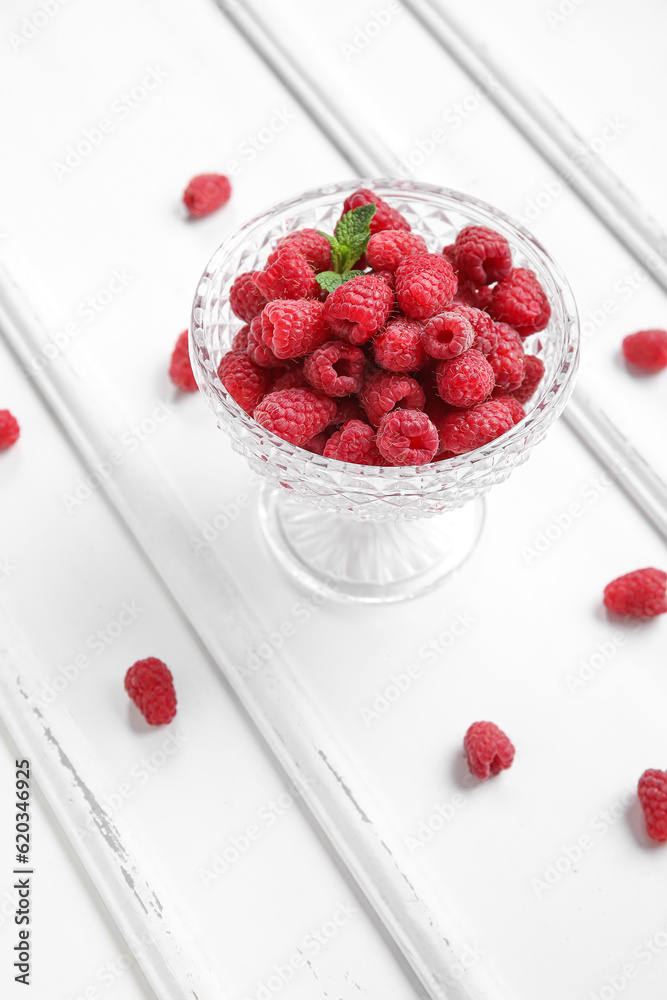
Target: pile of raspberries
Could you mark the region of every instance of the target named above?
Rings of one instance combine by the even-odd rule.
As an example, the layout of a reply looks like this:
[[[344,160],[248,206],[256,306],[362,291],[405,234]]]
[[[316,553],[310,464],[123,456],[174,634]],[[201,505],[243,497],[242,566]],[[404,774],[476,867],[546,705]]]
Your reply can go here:
[[[431,252],[422,236],[411,231],[408,220],[369,189],[360,189],[346,199],[334,236],[306,227],[279,238],[263,270],[240,273],[230,288],[230,307],[242,323],[218,369],[218,377],[234,400],[263,427],[296,446],[331,459],[374,466],[417,466],[470,452],[501,436],[525,416],[524,404],[533,396],[545,372],[541,358],[525,353],[523,339],[547,327],[551,310],[544,291],[532,270],[513,266],[508,240],[488,227],[467,225],[442,252]]]

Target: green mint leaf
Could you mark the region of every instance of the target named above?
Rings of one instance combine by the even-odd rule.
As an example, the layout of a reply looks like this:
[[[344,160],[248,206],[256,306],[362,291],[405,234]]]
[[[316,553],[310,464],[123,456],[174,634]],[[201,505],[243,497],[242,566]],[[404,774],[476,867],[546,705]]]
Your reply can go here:
[[[341,283],[344,283],[355,278],[360,276],[364,274],[363,270],[353,269],[355,270],[349,270],[345,272],[341,275]]]
[[[320,285],[328,294],[334,291],[339,285],[363,274],[364,272],[360,270],[349,270],[342,273],[331,271],[324,271],[316,275],[316,279]]]
[[[335,230],[335,236],[338,242],[349,247],[362,243],[365,238],[363,249],[357,256],[364,252],[370,235],[370,223],[376,211],[376,206],[368,203],[348,212],[339,220]]]

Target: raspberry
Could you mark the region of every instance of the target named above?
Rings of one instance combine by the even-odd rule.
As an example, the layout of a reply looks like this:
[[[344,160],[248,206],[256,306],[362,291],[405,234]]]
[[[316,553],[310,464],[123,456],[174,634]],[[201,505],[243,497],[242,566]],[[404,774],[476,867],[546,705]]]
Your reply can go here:
[[[308,388],[308,384],[306,381],[302,364],[296,367],[287,369],[276,369],[270,374],[275,375],[275,379],[272,383],[268,391],[273,392],[279,391],[284,389],[299,388]]]
[[[424,390],[425,395],[424,410],[437,427],[442,419],[453,410],[451,406],[445,402],[437,391],[436,368],[427,368],[419,372],[416,377],[417,380]]]
[[[657,329],[640,331],[624,338],[623,343],[623,354],[629,363],[647,372],[655,373],[667,367],[667,331]]]
[[[351,420],[360,420],[366,423],[366,415],[355,398],[349,397],[344,397],[337,400],[337,412],[332,422],[332,426],[339,426],[344,423]]]
[[[311,266],[299,252],[289,246],[278,250],[274,260],[264,270],[256,273],[254,280],[256,287],[266,300],[289,299],[319,298],[321,290]]]
[[[303,445],[304,450],[310,451],[311,453],[323,456],[325,447],[329,438],[327,432],[320,432],[312,437],[312,438]]]
[[[667,772],[656,769],[648,769],[642,775],[638,784],[638,796],[644,813],[647,831],[650,838],[658,842],[667,842]]]
[[[380,278],[385,281],[393,294],[395,291],[395,275],[392,271],[384,270],[373,271],[374,276]]]
[[[366,359],[362,350],[345,342],[333,340],[321,346],[304,360],[304,374],[307,381],[312,387],[334,397],[345,396],[358,391],[362,384]]]
[[[520,422],[526,415],[525,409],[519,400],[513,395],[507,394],[501,390],[497,390],[493,393],[492,398],[499,400],[505,405],[511,414],[514,425]]]
[[[20,436],[20,428],[16,419],[9,410],[0,410],[0,450],[5,450],[13,446]]]
[[[440,362],[436,369],[437,389],[443,400],[453,406],[467,408],[484,401],[491,393],[494,387],[495,381],[493,368],[480,352],[470,349],[463,354],[450,360]]]
[[[423,346],[430,356],[439,360],[448,360],[458,356],[469,349],[473,345],[475,338],[475,333],[470,321],[459,308],[454,307],[428,319],[423,325],[422,340]]]
[[[403,258],[413,253],[428,253],[428,247],[423,237],[404,230],[383,230],[370,237],[366,252],[366,257],[369,265],[377,270],[383,270],[394,272]]]
[[[503,323],[497,323],[496,328],[499,338],[497,346],[488,356],[488,361],[494,372],[497,387],[507,392],[511,392],[517,389],[523,381],[525,366],[525,353],[521,339],[513,328]]]
[[[549,321],[551,309],[544,290],[533,271],[523,268],[516,268],[494,288],[490,309],[490,313],[495,320],[509,324],[524,338],[545,328]]]
[[[324,305],[324,322],[336,336],[356,346],[363,344],[385,325],[394,303],[394,296],[386,282],[373,275],[362,275],[338,286],[327,298]]]
[[[231,350],[243,350],[247,351],[248,347],[248,340],[250,328],[249,324],[245,324],[242,328],[235,333],[231,342]]]
[[[401,404],[404,408],[419,409],[424,405],[425,399],[424,391],[415,379],[405,375],[381,372],[371,374],[365,379],[359,394],[359,398],[371,425],[377,427],[385,415]]]
[[[231,195],[231,184],[227,176],[218,174],[200,174],[191,179],[183,195],[183,201],[191,216],[196,218],[205,216],[215,211],[227,203]]]
[[[515,755],[515,749],[508,737],[498,726],[490,722],[476,722],[471,725],[464,736],[464,749],[470,771],[478,780],[486,780],[511,766]]]
[[[183,391],[189,392],[197,390],[198,386],[193,373],[189,354],[188,339],[188,330],[184,330],[179,336],[172,354],[169,370],[169,375],[172,382]]]
[[[413,409],[399,409],[386,414],[379,425],[376,441],[379,452],[388,464],[399,466],[427,464],[432,461],[439,447],[438,430],[424,411]]]
[[[457,235],[454,246],[455,259],[459,271],[476,285],[487,285],[505,279],[512,271],[512,256],[510,247],[507,241],[502,235],[487,227],[476,225],[470,225],[461,230]]]
[[[404,258],[396,270],[396,295],[401,309],[409,318],[426,319],[442,311],[452,302],[457,286],[457,280],[453,268],[443,256],[434,254],[413,254]]]
[[[266,304],[267,300],[257,287],[254,280],[259,273],[257,270],[239,274],[232,283],[229,294],[230,306],[233,312],[246,323],[250,323],[255,317],[259,315]]]
[[[455,243],[443,247],[443,255],[451,265],[457,276],[457,290],[453,300],[456,305],[462,304],[480,309],[485,309],[492,299],[493,289],[485,285],[478,287],[460,271],[456,259]]]
[[[371,234],[386,230],[410,230],[410,225],[400,212],[390,206],[380,197],[371,190],[362,188],[356,191],[345,200],[343,214],[353,209],[366,204],[375,204],[376,211],[370,223],[370,230]]]
[[[150,657],[136,662],[127,672],[125,678],[125,689],[146,720],[151,725],[166,725],[176,716],[177,703],[172,674],[166,665],[157,658]]]
[[[507,406],[497,399],[491,399],[467,411],[456,411],[447,415],[438,427],[442,448],[455,454],[461,454],[480,448],[510,430],[514,425],[513,417]]]
[[[479,308],[460,303],[456,303],[450,308],[463,316],[471,323],[475,336],[472,346],[486,356],[498,345],[499,335],[494,322],[488,313]]]
[[[329,439],[324,450],[324,457],[352,463],[379,466],[385,464],[377,448],[375,430],[368,424],[362,420],[353,419],[345,422],[340,429],[334,432]]]
[[[261,315],[262,341],[280,359],[299,357],[308,354],[326,341],[328,337],[328,332],[323,323],[323,308],[321,303],[310,300],[295,301],[291,300],[275,300],[267,304]]]
[[[222,383],[233,398],[247,413],[251,414],[262,399],[267,391],[271,378],[267,370],[259,367],[253,363],[244,351],[233,351],[226,354],[220,362],[217,373]]]
[[[667,612],[667,573],[654,568],[646,568],[623,575],[613,581],[604,588],[604,603],[607,609],[616,614],[642,618],[651,618]]]
[[[309,389],[296,388],[275,392],[266,396],[254,411],[254,418],[263,427],[296,446],[302,446],[312,438],[324,430],[336,414],[336,402],[324,395]]]
[[[427,355],[422,342],[422,326],[420,322],[403,318],[398,318],[390,321],[384,329],[371,342],[376,363],[383,369],[394,372],[409,372],[417,370],[427,362]]]
[[[544,374],[545,368],[544,362],[538,357],[534,355],[526,355],[524,361],[524,374],[520,386],[513,391],[513,396],[523,404],[527,402],[534,394]]]
[[[301,254],[313,269],[317,273],[331,268],[331,246],[328,240],[317,230],[310,228],[305,228],[290,233],[278,240],[276,249],[269,255],[267,263],[271,264],[275,262],[281,249],[287,247]]]
[[[271,349],[264,344],[262,337],[262,321],[261,316],[254,318],[249,326],[247,352],[249,357],[256,365],[266,368],[281,367],[283,363],[274,353]]]

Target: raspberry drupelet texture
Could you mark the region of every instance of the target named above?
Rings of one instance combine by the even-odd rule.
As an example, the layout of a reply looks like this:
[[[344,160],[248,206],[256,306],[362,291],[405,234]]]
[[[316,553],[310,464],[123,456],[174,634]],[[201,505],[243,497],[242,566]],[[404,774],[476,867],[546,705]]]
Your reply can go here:
[[[188,331],[184,330],[179,336],[172,354],[169,369],[169,376],[172,382],[181,390],[187,392],[197,391],[198,386],[193,373],[189,354]]]
[[[459,356],[473,346],[475,339],[475,331],[469,319],[459,308],[453,307],[423,322],[422,343],[429,356],[435,359],[446,361]]]
[[[282,360],[307,355],[325,342],[330,337],[323,323],[323,307],[321,303],[313,300],[279,300],[268,302],[261,315],[261,334],[264,345],[269,348],[277,358]],[[255,328],[251,326],[251,336]]]
[[[265,345],[262,336],[262,320],[261,315],[251,321],[249,325],[248,334],[247,353],[251,360],[258,366],[267,368],[282,367],[284,362],[276,356],[272,350]]]
[[[334,432],[328,440],[324,449],[324,457],[357,464],[363,464],[378,466],[385,464],[376,445],[376,431],[363,420],[353,419],[345,422],[340,429]]]
[[[511,392],[519,388],[523,380],[525,368],[525,355],[522,340],[513,328],[503,323],[497,323],[498,345],[488,354],[488,361],[494,373],[497,387],[507,392]]]
[[[489,311],[494,319],[507,324],[514,328],[522,338],[544,329],[548,324],[551,313],[551,309],[545,293],[539,281],[533,271],[523,268],[514,268],[509,275],[495,286]]]
[[[466,732],[464,739],[464,750],[469,768],[473,776],[481,780],[486,780],[490,777],[498,774],[512,765],[515,753],[515,748],[505,733],[495,723],[483,721],[473,723]]]
[[[0,450],[6,450],[13,446],[18,440],[20,435],[20,428],[18,422],[9,410],[0,410]]]
[[[477,286],[488,285],[506,278],[512,270],[512,256],[510,247],[507,241],[502,235],[487,227],[476,225],[470,225],[461,230],[457,235],[454,246],[454,254],[457,267],[460,272]]]
[[[435,254],[416,254],[406,256],[396,269],[396,295],[400,308],[411,319],[427,319],[441,312],[452,302],[457,286],[457,279],[453,268],[443,256]]]
[[[125,678],[125,690],[150,725],[166,725],[176,716],[177,702],[172,674],[166,665],[157,658],[151,657],[136,662],[127,672]]]
[[[197,218],[207,216],[226,204],[231,195],[231,184],[228,177],[224,175],[211,173],[198,175],[191,179],[183,195],[183,202],[191,216]]]
[[[367,204],[375,204],[376,211],[370,223],[370,230],[371,234],[386,230],[410,230],[410,224],[399,211],[393,208],[379,196],[369,189],[361,189],[356,191],[345,200],[342,214]]]
[[[533,396],[543,377],[545,369],[544,362],[538,357],[534,355],[526,355],[524,361],[524,373],[522,381],[518,388],[513,391],[513,396],[523,404],[524,404]]]
[[[366,359],[362,349],[342,341],[332,340],[322,345],[305,359],[303,370],[306,381],[314,388],[334,397],[346,396],[358,391],[362,384]]]
[[[385,325],[394,304],[394,295],[386,282],[374,275],[362,275],[338,286],[327,298],[324,304],[323,318],[326,325],[336,336],[356,346],[364,344]]]
[[[604,588],[604,603],[607,609],[616,614],[642,618],[651,618],[667,612],[667,573],[654,568],[647,568],[631,572],[617,578]]]
[[[366,413],[369,422],[372,426],[377,427],[385,415],[399,406],[412,409],[420,409],[425,403],[425,392],[415,379],[407,375],[385,372],[375,372],[366,377],[359,394],[360,401]]]
[[[472,346],[486,356],[497,346],[499,338],[495,323],[488,313],[479,308],[459,303],[454,303],[451,308],[468,319],[474,330],[475,338]]]
[[[275,368],[269,373],[274,378],[266,392],[276,392],[284,389],[301,388],[308,388],[309,386],[304,374],[303,362],[295,364],[295,367],[283,368]]]
[[[484,446],[508,431],[515,425],[512,414],[506,405],[498,399],[490,399],[466,411],[454,411],[446,415],[438,427],[442,449],[455,454],[462,454]]]
[[[371,236],[366,251],[366,258],[369,265],[379,271],[394,272],[402,260],[407,256],[413,253],[428,253],[428,248],[424,239],[419,235],[403,230],[384,230]]]
[[[399,466],[421,465],[431,462],[438,450],[439,442],[437,429],[426,413],[421,410],[411,409],[398,409],[386,414],[379,425],[376,440],[378,449],[387,464]]]
[[[254,418],[261,426],[294,445],[300,447],[322,431],[332,422],[337,410],[336,401],[311,389],[296,388],[278,391],[265,396],[254,411]]]
[[[317,230],[310,228],[306,228],[290,233],[278,240],[276,249],[268,256],[267,264],[275,263],[281,248],[289,247],[302,255],[313,269],[317,273],[331,268],[331,246],[328,240]]]
[[[241,350],[248,351],[248,341],[250,328],[250,324],[247,323],[233,335],[231,342],[231,350]]]
[[[495,384],[494,370],[485,357],[478,351],[470,349],[463,354],[450,360],[440,362],[436,369],[436,379],[438,392],[445,402],[460,408],[468,408],[482,402],[490,396]]]
[[[257,288],[267,301],[279,299],[318,299],[321,291],[313,269],[303,255],[288,245],[278,251],[274,260],[261,271],[255,274],[254,281]]]
[[[667,771],[655,769],[647,769],[641,777],[638,784],[638,796],[644,813],[647,832],[650,838],[657,842],[667,842]]]
[[[428,359],[422,341],[422,325],[419,321],[411,320],[400,317],[389,321],[387,325],[371,342],[375,361],[383,369],[394,372],[410,372],[415,371],[422,367]]]
[[[239,274],[231,285],[229,296],[231,308],[235,315],[248,324],[259,315],[266,304],[267,300],[257,287],[254,280],[259,273],[257,270]]]
[[[268,370],[255,365],[244,351],[232,351],[223,356],[218,368],[218,376],[222,383],[233,398],[247,413],[252,414],[257,406],[264,396],[270,384],[271,376]]]
[[[526,415],[525,409],[521,403],[514,395],[505,393],[503,390],[495,390],[491,398],[496,399],[503,403],[511,413],[514,425],[520,422]]]
[[[623,341],[623,353],[627,362],[646,372],[653,373],[659,372],[667,367],[667,331],[658,329],[640,331],[625,337]]]

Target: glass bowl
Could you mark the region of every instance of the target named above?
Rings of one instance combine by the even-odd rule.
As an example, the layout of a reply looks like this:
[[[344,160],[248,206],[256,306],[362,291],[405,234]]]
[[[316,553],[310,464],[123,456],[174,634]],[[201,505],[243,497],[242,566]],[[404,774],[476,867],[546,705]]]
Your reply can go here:
[[[579,329],[575,302],[567,280],[547,252],[525,229],[491,206],[466,195],[439,187],[405,180],[351,180],[307,191],[273,206],[245,224],[214,253],[199,282],[193,304],[190,334],[190,354],[196,379],[219,424],[266,485],[260,498],[260,521],[274,555],[303,585],[335,598],[382,602],[414,597],[436,587],[469,554],[479,537],[483,521],[483,496],[522,463],[562,411],[570,395],[579,359]],[[345,198],[360,187],[369,187],[405,215],[414,231],[424,236],[431,252],[440,252],[466,224],[482,224],[502,232],[512,248],[514,264],[534,270],[552,305],[549,327],[525,341],[526,352],[540,354],[546,373],[522,421],[498,439],[472,452],[420,467],[367,467],[325,458],[288,443],[257,424],[233,399],[217,377],[217,368],[242,322],[230,311],[229,288],[239,272],[261,269],[279,237],[304,226],[333,232]]]

